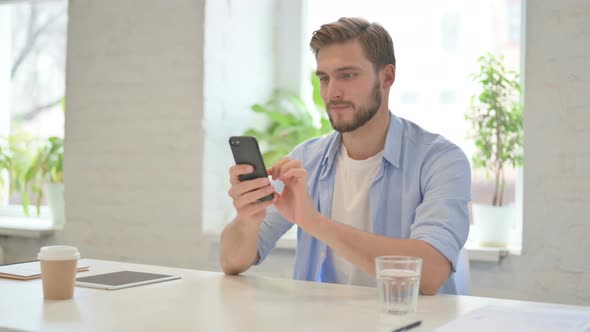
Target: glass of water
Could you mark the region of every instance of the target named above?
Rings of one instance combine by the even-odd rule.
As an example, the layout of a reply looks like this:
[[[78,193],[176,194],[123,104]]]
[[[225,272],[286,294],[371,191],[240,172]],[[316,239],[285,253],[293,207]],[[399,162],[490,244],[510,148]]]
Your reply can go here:
[[[382,310],[384,312],[395,314],[404,314],[416,311],[419,291],[422,263],[422,259],[418,257],[400,256],[381,256],[376,258],[376,273],[378,292]]]

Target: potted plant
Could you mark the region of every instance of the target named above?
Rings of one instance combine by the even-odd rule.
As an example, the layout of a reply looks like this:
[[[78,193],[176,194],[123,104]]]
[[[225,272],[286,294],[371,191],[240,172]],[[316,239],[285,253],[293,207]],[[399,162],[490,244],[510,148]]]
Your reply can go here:
[[[38,146],[38,141],[33,138],[29,133],[23,132],[17,132],[2,139],[3,169],[7,175],[10,184],[8,191],[7,198],[11,196],[15,191],[20,194],[21,202],[25,215],[29,215],[29,207],[31,200],[31,194],[38,195],[41,190],[41,180],[36,172],[31,169],[33,160],[34,160]],[[37,210],[38,215],[40,212],[40,205]],[[42,197],[38,196],[39,200],[39,205]]]
[[[17,132],[2,140],[0,147],[0,169],[7,172],[10,185],[7,197],[17,191],[20,195],[23,211],[26,216],[30,215],[29,207],[32,203],[31,194],[36,198],[36,215],[39,216],[41,211],[41,205],[44,195],[44,187],[48,197],[48,201],[54,225],[59,226],[63,225],[64,221],[63,184],[63,139],[56,137],[51,137],[46,140],[40,140],[25,132]],[[4,185],[3,179],[0,179],[0,184]]]
[[[505,177],[504,173],[507,166],[520,167],[522,162],[523,120],[519,75],[515,72],[506,68],[502,57],[498,58],[489,53],[478,59],[479,70],[470,76],[479,85],[479,91],[471,97],[470,107],[465,117],[472,125],[472,135],[477,149],[471,160],[475,168],[485,168],[487,176],[492,175],[494,180],[494,191],[490,201],[491,205],[472,204],[474,223],[480,231],[480,237],[481,245],[500,247],[507,246],[509,232],[514,222],[516,209],[514,204],[507,205],[504,203]]]
[[[313,91],[312,99],[313,107],[307,107],[304,101],[298,96],[278,91],[264,104],[255,104],[250,109],[266,118],[266,123],[262,129],[251,128],[246,131],[244,135],[255,136],[260,143],[265,166],[269,167],[285,156],[298,144],[310,138],[321,136],[330,132],[332,128],[326,112],[324,103],[320,95],[320,82],[316,75],[312,73],[311,80]]]

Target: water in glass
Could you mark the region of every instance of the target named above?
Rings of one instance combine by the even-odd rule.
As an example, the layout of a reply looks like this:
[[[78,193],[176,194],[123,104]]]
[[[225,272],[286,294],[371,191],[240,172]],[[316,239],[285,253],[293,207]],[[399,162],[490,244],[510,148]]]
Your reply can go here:
[[[383,269],[377,277],[378,290],[381,301],[383,307],[383,311],[396,314],[404,314],[410,312],[415,312],[418,298],[420,278],[420,273],[416,271],[399,269]]]

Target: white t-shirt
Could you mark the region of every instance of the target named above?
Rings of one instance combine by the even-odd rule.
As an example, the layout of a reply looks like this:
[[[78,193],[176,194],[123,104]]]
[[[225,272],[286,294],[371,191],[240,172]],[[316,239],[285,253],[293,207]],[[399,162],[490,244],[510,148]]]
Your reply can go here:
[[[367,232],[372,232],[371,214],[369,200],[369,190],[377,175],[381,162],[383,151],[365,160],[354,160],[349,157],[345,147],[342,143],[336,163],[336,168],[331,219]],[[338,255],[331,249],[327,248],[326,258],[322,267],[322,275],[327,277],[329,275],[334,278],[321,278],[325,280],[335,280],[341,284],[364,286],[375,286],[375,279]]]

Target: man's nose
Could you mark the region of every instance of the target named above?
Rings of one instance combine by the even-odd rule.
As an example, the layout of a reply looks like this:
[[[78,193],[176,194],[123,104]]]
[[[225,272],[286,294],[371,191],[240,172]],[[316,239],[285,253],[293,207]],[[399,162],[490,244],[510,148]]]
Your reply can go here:
[[[343,98],[343,95],[342,90],[339,86],[334,80],[330,80],[327,87],[327,95],[326,93],[327,100],[339,100]]]

